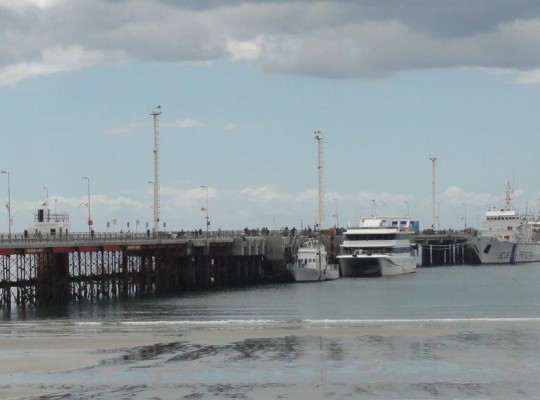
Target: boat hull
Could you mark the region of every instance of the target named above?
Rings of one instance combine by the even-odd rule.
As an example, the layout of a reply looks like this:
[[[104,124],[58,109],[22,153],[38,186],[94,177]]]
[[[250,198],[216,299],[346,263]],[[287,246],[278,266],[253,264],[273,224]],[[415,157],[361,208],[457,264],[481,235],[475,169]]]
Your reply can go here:
[[[477,256],[481,264],[508,264],[532,262],[540,261],[540,243],[518,243],[507,241],[503,241],[493,237],[484,237],[480,236],[471,239],[470,246]]]
[[[308,268],[296,266],[289,266],[287,270],[292,277],[296,282],[308,282],[319,281],[334,280],[339,278],[339,269],[336,267],[330,267],[330,266],[325,269],[312,268]]]
[[[376,276],[384,276],[397,275],[411,273],[416,271],[416,261],[415,257],[409,255],[405,257],[389,256],[384,255],[380,256],[356,255],[340,255],[338,260],[342,276],[347,277]]]

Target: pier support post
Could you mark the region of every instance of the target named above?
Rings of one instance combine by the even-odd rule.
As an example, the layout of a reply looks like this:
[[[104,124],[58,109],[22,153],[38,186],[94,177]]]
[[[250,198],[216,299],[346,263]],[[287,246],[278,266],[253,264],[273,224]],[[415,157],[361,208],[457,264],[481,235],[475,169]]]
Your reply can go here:
[[[0,280],[2,281],[0,289],[1,296],[0,299],[0,308],[5,309],[10,309],[11,305],[11,284],[10,261],[10,255],[0,255],[1,275]]]
[[[35,259],[36,263],[38,284],[36,289],[36,299],[38,304],[47,304],[61,302],[67,302],[69,298],[69,253],[42,253],[32,255]]]

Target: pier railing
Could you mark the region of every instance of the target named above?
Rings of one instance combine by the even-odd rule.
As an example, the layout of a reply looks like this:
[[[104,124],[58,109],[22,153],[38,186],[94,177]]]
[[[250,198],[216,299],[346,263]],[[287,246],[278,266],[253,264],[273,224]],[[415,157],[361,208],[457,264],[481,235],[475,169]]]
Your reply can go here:
[[[20,233],[10,234],[0,234],[0,246],[11,246],[21,244],[44,243],[87,242],[91,243],[96,242],[117,242],[121,241],[130,242],[146,242],[154,240],[158,241],[172,239],[182,240],[180,239],[193,240],[216,239],[233,238],[255,236],[284,236],[284,232],[276,230],[263,232],[256,230],[251,230],[247,232],[244,230],[218,230],[201,233],[199,231],[177,232],[161,232],[157,235],[150,234],[142,232],[113,232],[97,233],[79,232],[59,235],[39,234],[26,234]]]

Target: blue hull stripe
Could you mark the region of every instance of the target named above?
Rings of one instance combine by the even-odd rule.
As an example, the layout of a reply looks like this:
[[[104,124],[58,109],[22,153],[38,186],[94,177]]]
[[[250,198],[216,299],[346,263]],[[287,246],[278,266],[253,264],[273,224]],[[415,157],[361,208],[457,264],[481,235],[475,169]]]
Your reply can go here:
[[[510,264],[511,264],[515,263],[515,259],[516,253],[517,245],[515,242],[512,246],[512,248],[510,258]]]

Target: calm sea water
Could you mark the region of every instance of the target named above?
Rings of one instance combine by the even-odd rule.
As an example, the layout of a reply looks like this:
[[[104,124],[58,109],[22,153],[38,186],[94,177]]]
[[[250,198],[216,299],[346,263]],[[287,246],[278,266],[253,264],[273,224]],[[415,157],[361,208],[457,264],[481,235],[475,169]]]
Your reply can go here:
[[[380,278],[343,278],[332,282],[281,284],[186,294],[167,297],[69,305],[65,307],[11,312],[0,323],[0,359],[13,363],[13,371],[4,366],[0,375],[0,398],[100,398],[153,399],[186,398],[295,399],[299,398],[410,399],[446,398],[450,399],[540,398],[540,267],[539,263],[523,265],[439,267],[418,269],[415,274]],[[24,364],[25,360],[32,359],[32,369]]]

